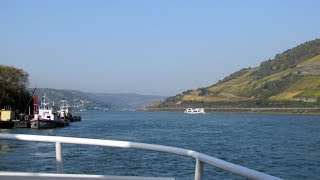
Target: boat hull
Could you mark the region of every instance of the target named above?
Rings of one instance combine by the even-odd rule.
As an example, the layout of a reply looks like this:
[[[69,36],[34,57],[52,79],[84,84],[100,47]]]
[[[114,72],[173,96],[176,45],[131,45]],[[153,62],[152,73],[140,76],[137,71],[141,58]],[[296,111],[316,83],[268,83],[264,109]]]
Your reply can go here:
[[[13,121],[14,123],[14,128],[30,128],[30,120],[15,120]]]
[[[60,119],[62,120],[58,123],[58,127],[63,127],[71,125],[70,124],[70,120],[66,119]]]
[[[205,114],[205,112],[183,112],[186,114]]]
[[[0,129],[9,129],[14,127],[14,122],[10,121],[0,121]]]
[[[62,126],[59,126],[59,122],[58,121],[50,120],[38,119],[40,120],[31,120],[30,124],[31,128],[36,129],[48,129],[60,127]]]

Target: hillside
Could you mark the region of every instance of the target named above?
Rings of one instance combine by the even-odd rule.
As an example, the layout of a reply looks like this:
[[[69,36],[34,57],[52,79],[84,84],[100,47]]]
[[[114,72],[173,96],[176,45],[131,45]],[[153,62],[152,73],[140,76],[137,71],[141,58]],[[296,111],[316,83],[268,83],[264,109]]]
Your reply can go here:
[[[60,100],[64,99],[68,100],[73,109],[80,110],[85,110],[83,109],[92,110],[134,110],[140,108],[145,107],[152,102],[162,100],[166,98],[159,96],[142,95],[136,94],[124,94],[126,93],[121,94],[99,93],[90,93],[74,90],[63,90],[43,88],[39,88],[35,91],[37,95],[42,96],[45,92],[50,100],[51,101],[59,102]]]
[[[120,93],[116,94],[106,93],[89,93],[89,96],[96,100],[98,100],[107,103],[111,103],[117,106],[118,107],[135,109],[142,108],[147,106],[151,103],[156,101],[160,101],[165,99],[166,98],[162,96],[148,95],[143,95],[132,93]]]
[[[60,100],[64,99],[68,101],[73,109],[76,110],[92,110],[96,109],[99,110],[112,109],[116,109],[117,107],[111,104],[103,103],[105,102],[97,101],[95,100],[85,93],[80,91],[70,90],[62,90],[46,88],[37,88],[36,93],[40,98],[45,92],[47,96],[50,101],[54,101],[57,104]]]
[[[152,103],[151,107],[163,108],[164,107],[194,107],[198,106],[207,107],[263,107],[314,106],[320,104],[320,38],[312,41],[307,42],[296,47],[285,51],[281,54],[276,55],[274,59],[262,62],[259,67],[251,68],[244,68],[226,77],[222,80],[212,86],[201,88],[194,90],[189,90],[175,96],[167,98],[164,102]]]

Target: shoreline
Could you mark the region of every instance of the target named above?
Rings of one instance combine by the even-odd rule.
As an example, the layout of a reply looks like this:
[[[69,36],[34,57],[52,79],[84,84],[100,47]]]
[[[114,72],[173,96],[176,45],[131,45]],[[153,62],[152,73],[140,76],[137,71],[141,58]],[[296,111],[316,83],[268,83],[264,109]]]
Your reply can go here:
[[[294,108],[204,108],[205,112],[216,113],[255,113],[260,114],[258,113],[264,114],[262,113],[275,114],[309,114],[320,115],[320,108],[305,108],[298,107]],[[183,111],[187,108],[145,108],[141,109],[136,110],[138,111],[143,112],[185,112]]]

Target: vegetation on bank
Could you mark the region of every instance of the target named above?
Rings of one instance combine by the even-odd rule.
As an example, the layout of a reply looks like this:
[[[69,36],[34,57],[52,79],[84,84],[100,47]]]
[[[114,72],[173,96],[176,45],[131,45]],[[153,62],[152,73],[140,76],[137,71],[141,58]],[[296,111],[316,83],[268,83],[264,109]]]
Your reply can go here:
[[[208,107],[204,109],[206,113],[251,113],[278,114],[310,114],[319,115],[320,113],[320,108],[313,108],[315,107],[307,108],[303,108],[299,107],[295,108],[275,108],[277,107],[269,108],[256,108],[258,107],[252,108],[236,108],[238,107],[230,108],[225,108],[221,107],[215,108],[208,108]],[[143,108],[138,110],[138,111],[145,112],[162,112],[160,111],[167,112],[182,112],[186,109],[185,108],[179,107],[175,107],[171,108],[167,107],[161,108],[153,108],[149,107],[147,108]]]
[[[30,106],[29,102],[32,102],[32,97],[29,92],[27,88],[29,81],[29,77],[28,73],[21,69],[16,68],[12,66],[10,66],[0,65],[0,107],[1,109],[5,108],[9,108],[20,111],[19,112],[19,113],[23,113],[28,110],[27,109],[29,104]]]
[[[175,96],[167,98],[165,101],[151,104],[150,107],[159,108],[182,107],[239,107],[243,108],[260,107],[320,107],[320,38],[312,41],[307,42],[296,47],[285,51],[281,54],[276,55],[274,59],[262,62],[259,67],[251,68],[244,68],[228,76],[211,86],[193,90],[189,90]]]

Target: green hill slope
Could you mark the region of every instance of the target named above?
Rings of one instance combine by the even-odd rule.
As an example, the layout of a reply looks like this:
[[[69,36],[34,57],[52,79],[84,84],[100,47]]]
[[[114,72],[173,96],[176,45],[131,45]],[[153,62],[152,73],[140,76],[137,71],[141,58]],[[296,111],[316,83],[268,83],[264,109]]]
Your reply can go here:
[[[164,101],[159,103],[154,103],[151,107],[188,107],[192,106],[215,107],[219,106],[238,107],[259,107],[282,106],[314,106],[320,104],[320,39],[316,39],[305,43],[291,49],[287,50],[281,54],[276,55],[274,59],[262,62],[259,67],[253,68],[245,68],[230,75],[212,86],[184,92],[173,97],[168,98]]]

